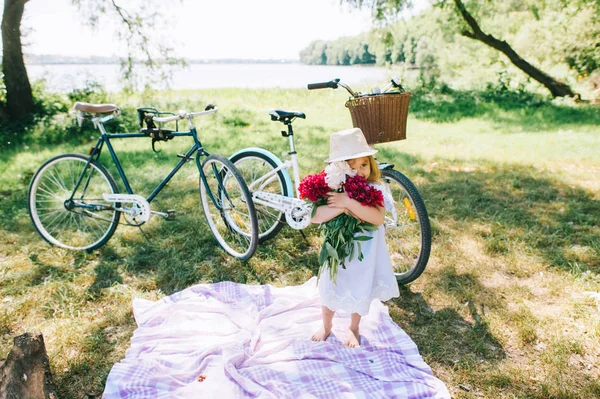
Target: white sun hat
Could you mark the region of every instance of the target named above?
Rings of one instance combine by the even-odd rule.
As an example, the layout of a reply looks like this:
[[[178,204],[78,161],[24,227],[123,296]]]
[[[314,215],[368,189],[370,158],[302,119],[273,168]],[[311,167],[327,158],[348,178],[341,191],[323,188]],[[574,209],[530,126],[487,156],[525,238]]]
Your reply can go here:
[[[363,133],[360,128],[353,128],[351,129],[343,130],[338,132],[332,133],[330,137],[330,157],[324,161],[329,163],[374,155],[377,151],[369,146]]]

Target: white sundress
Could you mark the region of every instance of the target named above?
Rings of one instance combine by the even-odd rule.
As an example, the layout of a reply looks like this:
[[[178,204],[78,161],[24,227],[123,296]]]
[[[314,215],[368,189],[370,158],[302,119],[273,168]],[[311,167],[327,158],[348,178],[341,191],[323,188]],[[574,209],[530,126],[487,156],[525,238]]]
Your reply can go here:
[[[383,301],[399,296],[398,284],[396,280],[385,240],[385,232],[382,224],[376,231],[359,233],[373,237],[371,240],[361,242],[361,246],[364,257],[362,261],[358,260],[358,252],[355,252],[354,260],[345,262],[345,269],[339,264],[336,284],[329,276],[329,272],[325,270],[321,273],[318,285],[322,305],[333,311],[342,311],[350,313],[357,313],[363,316],[368,314],[371,302],[375,299]],[[380,185],[372,185],[384,193],[384,204],[387,211],[394,205],[393,200]]]

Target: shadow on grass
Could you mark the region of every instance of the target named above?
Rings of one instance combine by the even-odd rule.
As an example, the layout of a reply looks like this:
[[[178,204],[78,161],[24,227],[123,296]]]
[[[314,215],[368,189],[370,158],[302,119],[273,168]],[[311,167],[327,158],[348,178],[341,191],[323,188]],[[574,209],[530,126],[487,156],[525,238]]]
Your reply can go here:
[[[117,269],[115,265],[108,261],[108,262],[104,260],[96,266],[94,270],[96,276],[94,282],[88,288],[87,292],[91,298],[98,298],[101,294],[103,289],[108,288],[115,284],[120,284],[123,282],[122,278]]]
[[[413,156],[384,150],[381,158],[394,159],[398,169],[405,171],[409,177],[422,176],[419,187],[430,215],[441,223],[457,223],[458,229],[470,229],[475,225],[482,227],[473,231],[483,239],[485,251],[491,256],[513,252],[516,256],[523,246],[530,248],[545,259],[548,264],[575,272],[590,271],[600,273],[600,235],[596,227],[600,222],[600,203],[584,190],[570,186],[546,172],[541,172],[532,167],[496,164],[482,161],[474,165],[470,162],[468,171],[463,171],[457,163],[441,163],[437,169],[427,172],[421,169],[419,159]],[[311,252],[299,233],[286,226],[276,239],[260,245],[257,253],[250,262],[241,262],[226,255],[214,239],[199,208],[199,197],[195,188],[173,189],[160,205],[165,209],[173,207],[182,211],[174,222],[153,218],[150,224],[143,226],[148,242],[136,231],[134,238],[117,235],[113,240],[120,240],[121,245],[136,248],[132,253],[124,257],[102,251],[102,257],[116,257],[122,260],[127,271],[140,275],[148,274],[162,291],[169,294],[199,282],[215,282],[227,280],[243,283],[272,283],[282,273],[310,270],[313,274],[317,274],[316,254]],[[318,235],[318,231],[306,230],[309,237]],[[106,273],[98,269],[100,281],[110,281],[100,277]],[[109,264],[115,263],[116,259],[102,259]],[[104,287],[99,281],[97,287]]]
[[[213,260],[215,264],[221,263],[215,259],[219,248],[217,243],[207,227],[202,215],[188,215],[184,217],[179,217],[174,221],[161,221],[150,226],[144,226],[144,230],[147,240],[135,243],[123,238],[120,243],[126,246],[135,245],[135,251],[123,259],[125,270],[137,275],[146,275],[154,280],[156,286],[167,295],[178,291],[209,277],[211,273],[202,261]]]
[[[71,281],[75,278],[75,273],[71,268],[58,267],[50,265],[36,261],[33,261],[34,268],[29,274],[30,282],[30,286],[34,286],[42,284],[47,280],[52,280]]]
[[[136,246],[134,253],[122,259],[128,272],[141,276],[145,275],[153,279],[155,286],[168,295],[198,283],[215,283],[223,281],[231,281],[244,284],[273,284],[281,274],[299,272],[311,269],[316,273],[316,254],[308,251],[309,246],[296,231],[289,229],[283,230],[276,239],[260,245],[255,256],[249,261],[243,262],[228,255],[218,244],[208,227],[203,215],[188,215],[184,218],[171,222],[163,222],[145,230],[150,241],[137,244],[131,243]],[[131,245],[124,241],[123,245]]]
[[[578,187],[573,187],[559,180],[547,172],[541,172],[531,167],[516,165],[501,165],[482,161],[473,169],[462,171],[456,165],[442,166],[425,176],[428,181],[419,187],[431,216],[440,220],[464,223],[468,230],[476,224],[484,227],[477,232],[485,241],[485,250],[491,255],[513,252],[518,256],[518,246],[528,247],[542,256],[551,265],[575,272],[590,270],[595,273],[600,273],[600,231],[596,228],[600,223],[600,201],[593,198],[592,194]]]
[[[58,391],[61,398],[73,398],[84,397],[92,399],[101,397],[104,390],[107,377],[114,363],[119,360],[116,356],[117,344],[126,336],[130,336],[136,325],[130,311],[124,319],[115,321],[109,318],[90,327],[86,333],[84,346],[75,359],[70,360],[67,370],[53,371]]]
[[[477,364],[482,361],[496,362],[506,357],[503,345],[490,333],[488,325],[483,319],[484,306],[481,298],[496,297],[495,293],[482,286],[472,275],[442,274],[436,282],[438,286],[464,303],[465,294],[468,290],[470,300],[466,302],[474,322],[466,321],[455,309],[447,308],[436,311],[426,302],[421,294],[412,292],[410,287],[400,287],[400,297],[389,301],[405,312],[397,321],[418,346],[420,353],[430,360],[452,367],[456,366]]]
[[[36,252],[30,252],[29,257],[32,267],[24,273],[16,274],[10,279],[0,279],[0,292],[4,295],[8,295],[19,294],[25,289],[45,284],[50,281],[60,281],[64,283],[72,282],[78,276],[79,272],[76,268],[85,262],[85,255],[82,253],[75,253],[74,262],[67,264],[62,264],[58,266],[52,265],[40,260]]]

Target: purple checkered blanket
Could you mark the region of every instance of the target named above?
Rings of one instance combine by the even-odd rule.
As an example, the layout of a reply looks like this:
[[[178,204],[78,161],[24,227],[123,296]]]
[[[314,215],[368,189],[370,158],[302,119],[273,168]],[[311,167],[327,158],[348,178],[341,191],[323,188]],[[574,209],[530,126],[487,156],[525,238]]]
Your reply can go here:
[[[268,285],[256,286],[227,282],[197,285],[155,302],[137,299],[133,303],[134,315],[138,325],[124,359],[114,365],[108,377],[103,398],[296,398],[451,398],[444,383],[432,375],[431,369],[422,359],[414,342],[390,317],[386,308],[380,301],[374,301],[368,315],[361,320],[361,348],[348,348],[342,345],[350,315],[335,315],[333,333],[325,342],[312,342],[309,337],[321,326],[320,303],[314,277],[303,285],[279,288]]]

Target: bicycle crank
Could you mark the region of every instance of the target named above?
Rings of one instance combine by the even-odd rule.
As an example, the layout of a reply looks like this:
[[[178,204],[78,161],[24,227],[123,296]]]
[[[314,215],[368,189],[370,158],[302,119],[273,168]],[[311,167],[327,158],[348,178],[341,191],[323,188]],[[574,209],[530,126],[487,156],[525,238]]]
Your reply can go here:
[[[119,203],[132,204],[132,207],[127,207],[115,208],[115,210],[122,212],[127,216],[129,220],[135,224],[143,224],[149,220],[151,213],[150,206],[144,197],[134,194],[103,194],[104,201]]]
[[[284,196],[277,194],[260,191],[253,192],[253,198],[254,202],[263,205],[270,206],[279,210],[285,214],[288,225],[293,228],[299,230],[307,227],[310,223],[312,206],[303,200]]]

